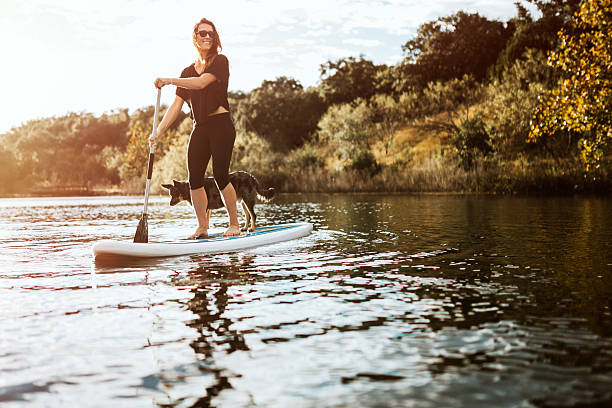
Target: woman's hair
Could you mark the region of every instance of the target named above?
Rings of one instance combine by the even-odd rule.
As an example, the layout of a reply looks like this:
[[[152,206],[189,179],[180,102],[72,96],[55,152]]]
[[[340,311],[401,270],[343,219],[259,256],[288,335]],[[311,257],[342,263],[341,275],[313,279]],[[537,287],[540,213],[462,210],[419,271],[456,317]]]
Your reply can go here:
[[[193,43],[201,57],[201,58],[206,60],[206,68],[210,65],[215,58],[222,49],[222,47],[217,30],[214,24],[209,20],[203,17],[200,21],[195,24],[193,29],[192,36]],[[198,47],[197,43],[198,29],[200,24],[207,24],[213,27],[214,32],[213,45],[209,51],[207,55],[203,55],[203,51]]]

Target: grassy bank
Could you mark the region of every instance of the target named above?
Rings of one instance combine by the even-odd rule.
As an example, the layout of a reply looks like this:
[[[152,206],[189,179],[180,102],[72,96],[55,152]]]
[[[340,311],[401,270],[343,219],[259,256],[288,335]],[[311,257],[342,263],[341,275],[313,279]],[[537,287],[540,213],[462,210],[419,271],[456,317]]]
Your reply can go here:
[[[608,169],[612,168],[608,162],[597,173],[586,176],[581,162],[577,159],[555,159],[520,155],[510,162],[494,155],[475,157],[471,166],[466,170],[449,140],[435,133],[406,127],[397,131],[393,145],[386,149],[380,144],[371,145],[372,156],[355,168],[348,167],[333,150],[333,146],[312,144],[286,154],[273,151],[265,141],[252,135],[238,135],[231,171],[242,170],[253,173],[264,187],[274,187],[280,192],[294,193],[377,192],[438,193],[484,193],[510,195],[515,194],[612,194],[612,181]],[[35,196],[143,195],[145,183],[144,166],[140,174],[123,180],[118,184],[99,184],[83,187],[47,183],[18,191],[6,196],[26,195]],[[167,194],[160,184],[188,178],[185,163],[187,137],[177,138],[167,154],[155,163],[151,187],[151,194]],[[212,175],[210,163],[207,174]]]
[[[563,166],[553,162],[528,163],[523,160],[505,163],[481,162],[472,169],[468,170],[445,164],[439,160],[432,158],[421,165],[406,167],[385,167],[376,173],[366,170],[350,170],[331,174],[325,169],[313,169],[284,175],[280,190],[287,192],[449,192],[472,193],[517,194],[556,194],[595,193],[608,194],[612,192],[612,184],[608,175],[595,180],[585,178],[582,169]]]
[[[308,168],[290,172],[283,170],[255,174],[264,187],[274,186],[278,192],[293,193],[379,192],[406,193],[485,193],[506,195],[523,194],[533,195],[580,194],[599,194],[606,195],[612,193],[612,181],[607,173],[596,179],[586,178],[579,163],[558,163],[553,160],[531,163],[523,159],[502,163],[486,160],[479,161],[472,169],[466,170],[440,157],[433,156],[416,165],[394,166],[384,166],[376,171],[370,170],[354,170],[332,171],[325,168]],[[144,179],[133,179],[130,183],[119,186],[98,186],[86,191],[74,191],[63,189],[49,189],[28,192],[35,196],[65,195],[141,195],[144,191]],[[151,187],[152,194],[166,194],[166,190],[160,187],[162,180],[158,172]]]

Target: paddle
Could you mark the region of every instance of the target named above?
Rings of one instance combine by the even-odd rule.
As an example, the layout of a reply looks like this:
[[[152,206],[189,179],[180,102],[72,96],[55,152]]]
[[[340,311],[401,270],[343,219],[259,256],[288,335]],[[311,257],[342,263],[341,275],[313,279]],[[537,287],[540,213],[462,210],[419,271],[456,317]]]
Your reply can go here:
[[[136,243],[148,243],[148,216],[147,211],[150,185],[152,174],[152,170],[154,158],[154,154],[156,145],[153,143],[150,148],[150,152],[148,162],[148,169],[146,183],[144,206],[143,212],[136,231],[133,242]],[[154,115],[153,134],[154,139],[157,135],[158,117],[160,104],[161,88],[158,88],[157,98]]]

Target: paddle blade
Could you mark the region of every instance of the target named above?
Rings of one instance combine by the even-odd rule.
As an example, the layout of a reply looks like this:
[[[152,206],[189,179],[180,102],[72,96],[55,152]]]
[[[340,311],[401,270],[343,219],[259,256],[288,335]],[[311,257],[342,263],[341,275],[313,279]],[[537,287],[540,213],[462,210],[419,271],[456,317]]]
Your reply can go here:
[[[144,213],[143,213],[138,225],[134,238],[133,242],[136,243],[147,243],[148,241],[148,222],[147,218],[148,214]]]

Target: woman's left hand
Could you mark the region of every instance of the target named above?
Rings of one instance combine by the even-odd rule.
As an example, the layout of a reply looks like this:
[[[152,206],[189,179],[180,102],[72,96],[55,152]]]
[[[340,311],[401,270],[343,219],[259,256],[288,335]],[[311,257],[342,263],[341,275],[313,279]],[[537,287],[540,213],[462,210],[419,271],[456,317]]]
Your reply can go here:
[[[171,84],[171,79],[167,78],[156,78],[154,82],[155,87],[161,89],[163,86]]]

